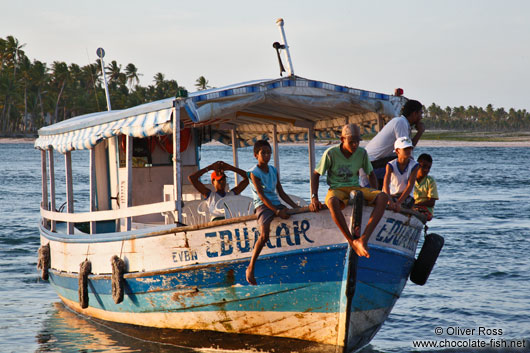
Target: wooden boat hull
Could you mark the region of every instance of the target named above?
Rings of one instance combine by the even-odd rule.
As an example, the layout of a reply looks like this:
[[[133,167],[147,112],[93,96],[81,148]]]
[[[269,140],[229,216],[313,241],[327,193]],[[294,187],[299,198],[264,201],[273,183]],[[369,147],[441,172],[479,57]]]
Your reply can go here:
[[[366,345],[380,328],[406,284],[423,224],[417,218],[387,211],[375,231],[370,242],[370,259],[357,259],[332,222],[328,210],[316,214],[307,212],[294,215],[288,220],[275,220],[272,225],[271,238],[257,262],[256,275],[259,285],[251,286],[246,283],[245,272],[257,233],[255,219],[183,232],[168,232],[161,234],[135,232],[115,235],[69,236],[50,233],[41,227],[41,242],[51,246],[50,282],[64,303],[76,312],[106,321],[165,329],[196,330],[290,339],[313,343],[323,349],[333,347],[350,352]],[[111,291],[110,259],[115,254],[126,260],[128,273],[124,277],[124,301],[118,305],[113,302]],[[92,263],[92,273],[88,280],[89,307],[83,310],[78,303],[78,279],[79,265],[87,257]],[[372,209],[367,206],[362,216],[365,224]],[[348,207],[343,211],[348,218],[352,209]]]

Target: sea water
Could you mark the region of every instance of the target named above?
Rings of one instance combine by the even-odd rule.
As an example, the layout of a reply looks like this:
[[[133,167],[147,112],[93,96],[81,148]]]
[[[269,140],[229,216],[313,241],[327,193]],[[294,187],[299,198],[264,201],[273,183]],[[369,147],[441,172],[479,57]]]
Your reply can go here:
[[[530,177],[529,148],[453,147],[418,147],[414,154],[430,153],[434,160],[431,174],[437,181],[440,200],[436,203],[434,220],[429,223],[429,231],[445,237],[445,245],[426,285],[418,286],[409,281],[389,318],[364,352],[423,352],[441,350],[440,344],[452,349],[442,351],[472,352],[476,344],[503,345],[530,338]],[[17,144],[0,144],[0,352],[192,352],[185,348],[137,339],[77,315],[65,309],[48,283],[40,280],[36,266],[39,243],[38,223],[41,198],[40,153],[27,143]],[[309,171],[307,146],[302,145],[281,145],[280,179],[287,193],[309,198]],[[75,211],[88,210],[88,155],[86,151],[72,152]],[[201,165],[205,166],[219,159],[230,162],[232,154],[230,147],[208,145],[200,149]],[[57,208],[65,201],[64,157],[55,153]],[[240,167],[249,170],[255,163],[251,147],[239,150]],[[321,178],[319,193],[322,200],[326,191],[325,179]],[[529,342],[524,340],[525,348],[512,350],[516,352],[530,351]],[[327,146],[318,146],[317,159],[321,156]],[[228,173],[229,182],[233,187],[233,173]],[[414,347],[419,344],[429,345],[433,348]],[[248,188],[243,194],[250,195]],[[496,349],[487,351],[507,351]]]

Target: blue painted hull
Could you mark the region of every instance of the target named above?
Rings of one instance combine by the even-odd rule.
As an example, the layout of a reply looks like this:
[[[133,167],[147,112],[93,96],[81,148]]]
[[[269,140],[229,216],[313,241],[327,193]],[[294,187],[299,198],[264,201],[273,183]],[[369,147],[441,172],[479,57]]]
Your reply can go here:
[[[341,313],[348,312],[347,351],[352,351],[366,345],[380,328],[399,296],[404,287],[414,259],[396,250],[371,245],[371,259],[359,258],[357,272],[348,276],[349,250],[345,244],[279,253],[260,257],[256,269],[256,275],[260,286],[246,286],[245,271],[249,260],[239,260],[213,263],[151,273],[127,274],[125,278],[125,294],[123,303],[115,304],[112,298],[110,275],[89,275],[89,307],[107,313],[103,319],[142,325],[142,318],[132,322],[127,320],[126,316],[158,313],[167,316],[187,317],[191,314],[227,313],[231,316],[270,313],[289,313],[293,315],[322,314],[325,318],[337,316]],[[76,275],[69,275],[51,270],[50,281],[65,303],[70,306],[78,301],[78,281]],[[187,329],[192,327],[174,325],[174,320],[168,320],[169,324],[160,323],[162,328]],[[224,332],[239,333],[228,319],[223,325]],[[355,294],[349,302],[346,295],[348,287]],[[110,318],[112,313],[125,314],[114,319]],[[205,323],[206,329],[217,330],[214,326]],[[356,281],[351,282],[351,277],[356,275]],[[251,325],[245,332],[252,332]],[[359,325],[360,318],[364,322]]]

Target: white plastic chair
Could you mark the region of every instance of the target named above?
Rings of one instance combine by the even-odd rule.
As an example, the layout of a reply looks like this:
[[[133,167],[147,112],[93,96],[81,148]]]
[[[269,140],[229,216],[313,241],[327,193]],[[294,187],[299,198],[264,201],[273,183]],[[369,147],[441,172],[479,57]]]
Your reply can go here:
[[[200,206],[206,202],[203,200],[193,200],[191,201],[186,201],[182,209],[183,213],[183,222],[187,225],[193,225],[205,223],[209,221],[209,212],[206,213],[198,211],[203,208]]]
[[[253,200],[252,198],[245,196],[238,195],[236,196],[228,196],[221,199],[216,203],[216,208],[225,210],[225,219],[233,218],[238,217],[245,216],[250,214],[254,211]]]
[[[207,215],[209,218],[210,214],[210,211],[207,204],[206,200],[203,200],[198,204],[197,209],[199,214],[206,217]]]
[[[298,205],[298,207],[303,207],[308,206],[308,203],[303,198],[293,195],[288,194],[290,195],[288,195],[294,203]],[[282,204],[288,207],[292,207],[289,205],[280,197],[280,200]]]

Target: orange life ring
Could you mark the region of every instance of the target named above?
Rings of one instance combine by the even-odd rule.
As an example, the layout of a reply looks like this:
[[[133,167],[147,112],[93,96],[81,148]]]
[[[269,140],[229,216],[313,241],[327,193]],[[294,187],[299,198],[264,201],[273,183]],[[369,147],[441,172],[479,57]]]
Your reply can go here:
[[[163,135],[157,137],[153,136],[148,138],[149,150],[152,154],[157,144],[165,151],[169,153],[173,153],[172,135]],[[188,147],[191,140],[191,128],[185,128],[180,131],[180,138],[181,136],[180,145],[180,152],[184,152]],[[125,153],[126,147],[126,135],[119,135],[119,146],[121,151]]]
[[[180,152],[184,152],[188,147],[191,140],[191,128],[185,128],[180,131]],[[173,141],[171,135],[164,135],[160,137],[159,144],[162,149],[170,154],[173,153]]]
[[[119,138],[119,145],[121,152],[125,152],[126,150],[126,136],[124,135],[120,135]]]

